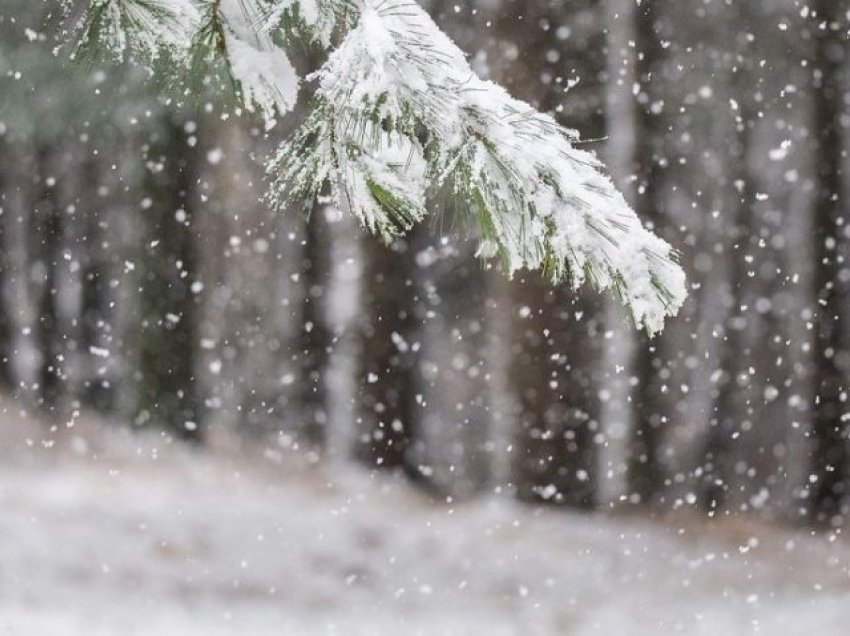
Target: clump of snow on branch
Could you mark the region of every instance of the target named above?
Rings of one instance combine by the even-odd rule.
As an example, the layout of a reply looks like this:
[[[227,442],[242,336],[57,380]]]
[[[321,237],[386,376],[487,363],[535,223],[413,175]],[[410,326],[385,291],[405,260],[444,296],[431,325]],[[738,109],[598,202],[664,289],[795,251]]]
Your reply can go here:
[[[523,268],[540,269],[555,282],[567,281],[574,289],[586,283],[615,292],[638,325],[653,333],[662,329],[665,317],[676,314],[686,295],[685,277],[671,246],[644,227],[590,153],[576,148],[577,134],[473,73],[464,55],[414,0],[288,0],[272,3],[253,0],[95,0],[84,32],[123,53],[133,32],[131,50],[150,60],[165,49],[173,59],[188,60],[197,54],[187,42],[205,41],[207,54],[222,53],[247,107],[256,109],[269,122],[295,104],[300,80],[280,43],[293,29],[330,52],[324,64],[307,79],[315,89],[309,114],[267,163],[271,184],[268,200],[282,210],[300,202],[309,205],[326,188],[337,205],[355,216],[364,227],[387,241],[403,234],[444,200],[474,233],[482,257],[498,257],[508,274]],[[96,29],[98,12],[109,17],[108,29]]]
[[[285,51],[274,43],[271,32],[262,27],[263,10],[257,0],[222,0],[220,7],[223,19],[227,26],[224,39],[230,71],[240,87],[243,100],[250,110],[257,108],[267,122],[273,122],[276,113],[285,113],[293,107],[297,99],[299,78]]]
[[[266,28],[265,7],[259,0],[94,0],[80,29],[79,43],[73,55],[81,56],[99,44],[119,60],[129,56],[146,63],[153,71],[155,62],[165,58],[190,71],[199,58],[221,57],[240,92],[243,103],[249,111],[258,110],[267,122],[273,122],[276,114],[290,111],[297,99],[299,78],[284,49],[274,43],[273,33]]]

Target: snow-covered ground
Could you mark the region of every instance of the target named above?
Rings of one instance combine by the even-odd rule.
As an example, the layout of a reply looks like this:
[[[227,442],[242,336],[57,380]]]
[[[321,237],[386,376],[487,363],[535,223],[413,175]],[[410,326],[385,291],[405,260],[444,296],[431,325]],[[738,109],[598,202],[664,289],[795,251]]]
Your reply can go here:
[[[198,453],[147,437],[105,433],[93,425],[52,433],[8,413],[0,414],[0,636],[14,636],[350,634],[751,634],[850,634],[850,545],[733,521],[712,525],[683,521],[667,526],[624,516],[591,516],[491,499],[455,505],[434,502],[399,479],[347,469],[305,468],[296,455],[245,451]]]

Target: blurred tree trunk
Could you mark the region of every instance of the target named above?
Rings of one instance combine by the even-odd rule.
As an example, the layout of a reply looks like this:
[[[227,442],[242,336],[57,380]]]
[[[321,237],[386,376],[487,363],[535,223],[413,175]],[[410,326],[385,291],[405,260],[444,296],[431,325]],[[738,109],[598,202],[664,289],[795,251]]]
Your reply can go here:
[[[742,192],[735,197],[737,210],[729,233],[733,243],[729,281],[729,314],[725,321],[725,338],[720,346],[718,368],[721,372],[706,439],[702,505],[708,512],[722,507],[732,486],[733,442],[747,416],[748,353],[749,349],[746,335],[748,318],[742,314],[742,306],[746,306],[748,276],[747,259],[754,236],[751,230],[752,205],[755,199],[750,185],[752,177],[747,174],[746,160],[750,134],[745,123],[738,140],[738,147],[735,151],[735,172],[744,186]]]
[[[408,337],[407,347],[422,346],[416,361],[415,371],[416,415],[415,435],[406,459],[416,475],[423,479],[434,492],[450,497],[467,498],[483,490],[493,475],[493,445],[491,421],[491,397],[487,386],[492,380],[485,365],[487,356],[485,302],[490,290],[483,264],[474,257],[475,243],[457,238],[450,240],[438,232],[421,246],[415,244],[415,290],[421,297],[413,309],[417,340]]]
[[[701,504],[705,510],[712,512],[723,507],[734,484],[734,441],[739,438],[743,424],[748,421],[750,348],[749,332],[756,317],[751,313],[744,313],[752,304],[753,286],[748,275],[753,249],[757,248],[758,238],[755,217],[756,195],[749,157],[757,111],[751,96],[760,79],[752,73],[750,41],[745,33],[738,33],[732,49],[736,54],[729,62],[728,95],[723,94],[727,102],[738,104],[734,137],[730,138],[728,164],[725,168],[725,179],[717,185],[724,193],[723,213],[730,223],[726,231],[729,244],[726,304],[727,312],[724,323],[724,338],[720,345],[718,355],[719,380],[706,438]],[[724,16],[730,30],[741,24],[751,24],[755,14],[747,6],[738,5],[729,9]]]
[[[577,295],[565,285],[554,285],[536,273],[528,273],[507,284],[511,330],[508,382],[514,400],[512,465],[515,487],[519,498],[586,507],[595,503],[597,480],[599,398],[597,381],[602,349],[602,303],[590,293]],[[599,0],[579,0],[563,4],[510,3],[494,9],[493,21],[499,37],[492,56],[486,57],[493,77],[517,96],[548,112],[557,112],[566,126],[579,129],[583,138],[593,140],[603,136],[605,128],[605,92],[600,80],[606,65],[605,55],[604,6]]]
[[[844,141],[841,122],[844,106],[843,77],[848,48],[847,33],[839,26],[844,23],[842,8],[848,3],[837,0],[818,0],[815,33],[813,128],[818,142],[816,173],[817,184],[814,237],[816,258],[815,289],[817,293],[814,388],[816,392],[813,428],[815,446],[812,472],[817,479],[812,488],[812,516],[819,522],[839,523],[846,512],[850,458],[848,454],[848,424],[843,416],[847,410],[848,372],[850,365],[848,306],[850,302],[850,279],[847,260],[850,255],[850,212],[842,192],[843,185]]]
[[[330,229],[324,215],[324,204],[318,202],[314,204],[306,224],[302,277],[304,292],[300,349],[301,353],[301,376],[302,390],[301,403],[302,421],[299,426],[306,442],[316,449],[324,444],[328,426],[329,400],[327,377],[332,336],[328,325],[327,312],[327,297],[331,273],[330,240]]]
[[[509,376],[517,400],[514,469],[517,493],[520,498],[585,507],[594,505],[596,488],[596,445],[598,402],[594,373],[600,353],[601,334],[595,311],[575,299],[572,291],[554,287],[536,274],[527,274],[514,285],[515,314]]]
[[[634,12],[635,23],[635,73],[639,90],[635,112],[635,157],[637,180],[637,195],[634,208],[639,218],[658,233],[663,229],[665,201],[662,193],[663,171],[661,165],[663,158],[663,142],[666,133],[662,114],[653,110],[658,98],[660,68],[664,56],[659,29],[658,2],[642,2]],[[667,340],[662,332],[651,339],[640,333],[633,368],[638,381],[634,397],[634,426],[630,443],[627,476],[630,497],[646,503],[660,495],[665,482],[665,472],[662,458],[663,446],[671,412],[671,407],[664,388],[670,377]]]
[[[62,349],[57,298],[58,271],[63,234],[62,210],[57,199],[51,161],[53,154],[49,148],[41,147],[36,152],[35,193],[31,216],[30,249],[32,276],[37,285],[36,317],[35,336],[41,359],[38,375],[39,401],[49,413],[54,413],[58,406],[62,391]]]
[[[14,156],[9,146],[0,139],[0,388],[8,390],[14,388],[15,384],[12,358],[14,354],[14,320],[10,305],[9,280],[11,276],[12,260],[10,256],[11,251],[9,227],[14,221],[13,217],[14,213],[10,204],[12,183],[6,178],[11,172],[11,166],[7,166],[7,158]]]
[[[147,147],[145,197],[139,214],[144,218],[144,233],[142,238],[140,303],[142,322],[139,338],[139,424],[149,421],[165,426],[181,439],[198,442],[203,438],[199,395],[195,375],[197,348],[196,301],[192,289],[196,268],[195,258],[197,237],[192,224],[196,201],[193,195],[198,173],[199,149],[189,145],[181,124],[167,120],[152,136],[152,144]]]
[[[91,158],[81,164],[80,174],[81,210],[77,211],[82,218],[81,280],[82,284],[78,348],[86,363],[83,372],[82,400],[84,404],[102,412],[108,412],[113,406],[113,388],[101,369],[105,370],[108,362],[99,355],[102,350],[112,354],[111,338],[109,277],[110,269],[105,232],[107,222],[98,192],[100,166],[96,159]]]
[[[414,312],[417,301],[414,282],[415,272],[413,248],[414,232],[388,247],[371,237],[364,238],[363,305],[363,323],[361,329],[361,369],[359,375],[361,410],[358,423],[359,436],[356,442],[355,456],[369,465],[386,468],[404,467],[406,454],[416,429],[418,412],[414,397],[417,390],[414,369],[415,319]]]

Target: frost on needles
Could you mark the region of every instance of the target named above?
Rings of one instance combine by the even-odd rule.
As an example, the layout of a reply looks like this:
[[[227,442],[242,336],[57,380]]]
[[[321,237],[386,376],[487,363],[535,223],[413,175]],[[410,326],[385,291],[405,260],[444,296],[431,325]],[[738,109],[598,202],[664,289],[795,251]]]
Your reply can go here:
[[[295,105],[300,87],[310,91],[308,111],[303,121],[266,163],[270,184],[267,200],[278,209],[310,204],[327,187],[336,205],[354,215],[364,227],[387,242],[401,235],[449,200],[451,209],[478,240],[480,257],[498,257],[508,274],[522,268],[540,269],[554,282],[567,281],[574,289],[587,282],[599,290],[612,289],[637,324],[651,334],[662,329],[665,317],[675,315],[686,297],[685,276],[670,245],[644,227],[591,153],[576,148],[577,134],[473,73],[464,55],[414,0],[93,0],[78,27],[77,55],[93,47],[108,49],[116,58],[132,57],[154,68],[162,58],[190,77],[220,64],[227,71],[245,108],[259,113],[268,124]],[[307,77],[299,78],[287,53],[287,44],[296,42],[325,50],[325,62]]]

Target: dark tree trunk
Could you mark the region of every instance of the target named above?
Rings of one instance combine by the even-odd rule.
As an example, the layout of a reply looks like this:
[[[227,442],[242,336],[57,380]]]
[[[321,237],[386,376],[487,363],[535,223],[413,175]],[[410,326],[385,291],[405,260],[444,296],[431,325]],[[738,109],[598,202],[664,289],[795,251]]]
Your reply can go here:
[[[723,200],[725,217],[731,219],[728,285],[728,313],[725,320],[724,339],[720,345],[718,365],[721,374],[706,437],[701,504],[706,511],[713,513],[726,504],[733,479],[733,439],[746,417],[748,388],[738,382],[748,368],[747,321],[756,318],[739,313],[750,297],[747,257],[757,245],[758,235],[755,229],[754,208],[756,199],[748,155],[757,111],[750,97],[756,77],[751,73],[749,40],[743,32],[737,36],[736,47],[739,51],[729,84],[730,98],[735,100],[740,108],[735,132],[730,144],[730,161],[725,180],[718,186],[725,190]],[[730,9],[729,28],[736,24],[750,24],[754,16],[748,7],[741,5]]]
[[[139,338],[139,424],[148,421],[164,426],[182,439],[199,442],[203,436],[200,405],[195,370],[198,343],[196,317],[197,300],[191,289],[196,270],[194,241],[198,240],[192,224],[196,203],[193,193],[198,177],[197,170],[199,149],[189,146],[181,126],[168,122],[158,133],[159,137],[148,150],[146,191],[151,201],[139,211],[144,223],[144,229],[140,298],[142,322]]]
[[[361,331],[361,371],[358,379],[361,399],[361,409],[355,453],[360,460],[370,465],[386,468],[404,467],[406,454],[416,429],[417,411],[415,401],[416,385],[413,347],[415,331],[415,317],[413,313],[416,306],[412,241],[414,237],[410,234],[407,241],[400,240],[388,247],[369,236],[364,240],[365,264],[363,275],[363,303],[364,321]]]
[[[818,0],[816,23],[826,23],[826,29],[815,25],[815,72],[813,129],[818,136],[816,172],[817,186],[814,235],[816,260],[815,287],[817,293],[814,386],[816,393],[813,428],[815,445],[812,472],[818,478],[812,487],[812,516],[819,522],[840,523],[846,511],[850,457],[848,453],[848,425],[841,417],[849,409],[843,393],[848,390],[848,372],[850,353],[848,349],[848,304],[850,300],[850,281],[847,264],[850,253],[848,205],[842,194],[843,136],[840,122],[842,114],[842,73],[850,45],[844,33],[836,26],[842,22],[841,7],[846,3],[833,0]]]
[[[0,141],[0,387],[10,389],[14,387],[15,383],[12,361],[14,353],[14,321],[9,300],[8,287],[12,264],[9,254],[12,247],[10,243],[9,232],[9,226],[14,223],[13,212],[9,206],[12,185],[6,178],[11,168],[6,162],[6,158],[12,156],[9,147]]]
[[[656,2],[642,2],[635,12],[636,76],[640,86],[636,108],[635,136],[636,168],[638,192],[634,207],[639,217],[657,232],[663,225],[662,171],[660,162],[663,150],[659,142],[665,138],[662,115],[652,112],[652,105],[656,98],[654,88],[658,83],[663,54]],[[665,473],[661,455],[671,409],[662,388],[670,372],[667,367],[668,353],[665,339],[662,333],[652,339],[640,334],[633,370],[639,383],[635,390],[633,435],[630,444],[627,474],[629,493],[644,503],[658,496],[664,487]]]
[[[301,385],[303,389],[301,398],[302,420],[300,427],[304,441],[315,449],[322,447],[326,439],[329,413],[327,376],[332,338],[326,314],[328,289],[331,275],[330,230],[324,216],[323,204],[315,203],[306,224],[305,246],[302,271],[304,292],[301,339]]]
[[[720,346],[718,367],[721,372],[706,440],[703,471],[702,505],[709,512],[723,507],[731,484],[733,459],[732,447],[733,437],[741,421],[746,418],[745,396],[747,388],[738,383],[742,373],[747,373],[747,353],[746,322],[740,314],[741,307],[745,302],[747,278],[747,268],[745,260],[752,240],[750,221],[754,196],[749,185],[751,181],[749,174],[739,173],[739,178],[747,184],[737,204],[738,209],[732,230],[733,238],[731,260],[729,314],[725,321],[725,336]],[[738,157],[745,164],[749,133],[743,130],[739,139],[742,155]]]
[[[514,456],[514,470],[517,493],[521,499],[588,507],[594,505],[597,479],[596,469],[598,419],[599,407],[594,377],[595,364],[599,356],[600,326],[587,304],[577,301],[570,290],[554,287],[534,273],[515,283],[514,305],[518,309],[513,330],[509,375],[516,397],[518,409]]]
[[[553,284],[536,273],[528,273],[510,284],[511,345],[507,382],[516,408],[512,418],[511,471],[518,498],[587,508],[595,503],[598,477],[596,468],[599,403],[595,376],[601,359],[600,302],[589,293],[578,298],[567,284]],[[518,55],[512,58],[498,53],[492,57],[491,73],[514,94],[545,110],[562,110],[564,84],[575,75],[582,79],[570,92],[568,126],[578,128],[585,139],[601,138],[605,129],[604,104],[605,91],[599,80],[605,70],[606,58],[598,53],[605,47],[603,4],[597,0],[578,0],[574,2],[543,5],[517,3],[500,9],[493,19],[495,30],[504,43],[517,47]],[[569,38],[564,38],[561,26],[568,26]]]
[[[416,266],[412,275],[416,297],[412,308],[414,324],[398,343],[399,353],[402,357],[416,355],[407,365],[414,365],[407,389],[411,408],[412,432],[405,460],[408,470],[437,495],[455,498],[467,498],[483,491],[494,476],[493,463],[496,440],[492,439],[491,392],[487,389],[492,377],[487,372],[487,348],[485,305],[490,286],[481,263],[474,258],[475,245],[461,240],[447,244],[437,235],[414,243]],[[418,346],[421,350],[413,354],[408,351]]]
[[[41,356],[41,363],[38,373],[39,401],[49,413],[55,413],[62,393],[62,349],[57,301],[57,282],[63,231],[62,212],[52,180],[50,159],[52,155],[47,149],[40,149],[37,153],[37,174],[34,186],[37,191],[31,217],[32,227],[30,231],[31,245],[31,267],[36,268],[37,292],[35,337]]]
[[[99,349],[111,350],[111,319],[109,284],[110,269],[104,241],[104,226],[106,219],[97,193],[99,177],[99,164],[91,158],[83,164],[81,172],[82,198],[82,209],[77,212],[83,216],[82,226],[84,232],[83,239],[81,282],[82,286],[79,333],[79,349],[87,362],[83,372],[82,400],[84,404],[102,412],[108,412],[114,405],[114,388],[109,381],[99,370],[106,362],[94,353]]]

